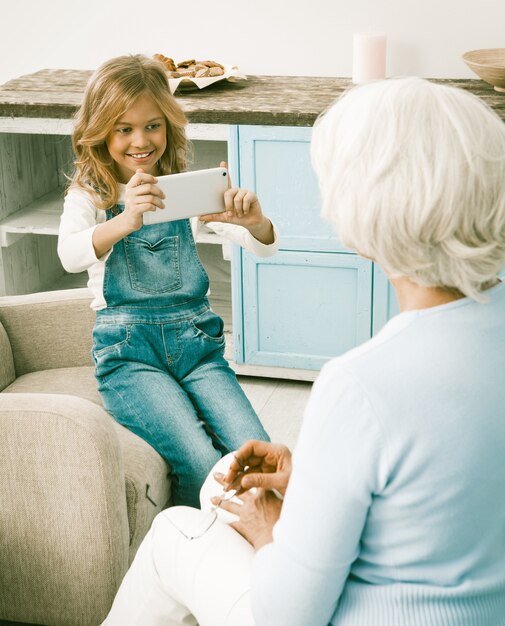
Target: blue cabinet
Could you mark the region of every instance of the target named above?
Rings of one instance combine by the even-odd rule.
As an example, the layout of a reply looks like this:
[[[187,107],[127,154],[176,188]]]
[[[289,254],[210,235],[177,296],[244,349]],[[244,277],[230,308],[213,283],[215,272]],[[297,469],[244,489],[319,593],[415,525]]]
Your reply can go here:
[[[283,250],[273,257],[259,258],[236,248],[234,266],[239,267],[240,291],[234,286],[233,293],[242,295],[233,305],[236,361],[242,363],[318,370],[329,358],[347,351],[370,337],[372,266],[370,262],[352,254]]]
[[[232,298],[235,362],[242,364],[317,370],[329,359],[343,353],[370,338],[373,331],[381,326],[394,310],[394,303],[387,305],[388,282],[384,275],[380,278],[372,262],[362,258],[342,245],[330,224],[320,217],[321,204],[317,181],[310,162],[310,142],[312,129],[304,127],[238,126],[231,128],[229,143],[230,170],[235,184],[256,191],[264,211],[277,224],[280,236],[280,252],[273,257],[265,259],[254,257],[237,246],[232,252]],[[383,280],[374,297],[374,280]]]

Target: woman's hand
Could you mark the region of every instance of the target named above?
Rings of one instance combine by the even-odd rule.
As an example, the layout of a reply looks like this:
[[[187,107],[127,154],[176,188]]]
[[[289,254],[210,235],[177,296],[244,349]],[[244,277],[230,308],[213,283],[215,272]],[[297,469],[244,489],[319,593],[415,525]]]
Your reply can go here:
[[[248,492],[235,496],[241,500],[241,504],[228,500],[221,500],[220,496],[212,498],[213,504],[239,517],[239,521],[229,524],[236,530],[257,550],[273,540],[272,534],[273,528],[280,516],[282,505],[282,500],[269,490],[259,489],[255,493]],[[215,475],[216,480],[224,485],[224,477],[220,475]]]
[[[225,208],[225,212],[205,215],[200,217],[200,221],[207,222],[213,221],[240,225],[248,229],[249,231],[256,239],[265,244],[271,244],[274,240],[273,228],[269,219],[263,215],[260,203],[255,193],[242,188],[232,187],[230,178],[228,174],[228,188],[224,194]],[[226,162],[221,162],[220,167],[227,167]]]
[[[235,488],[239,486],[244,490],[248,490],[253,487],[271,490],[275,489],[284,497],[291,473],[291,452],[285,445],[255,440],[249,440],[236,451],[228,472],[224,479],[227,488]]]
[[[132,231],[137,230],[143,225],[143,214],[148,211],[154,211],[165,206],[162,200],[165,196],[161,189],[156,185],[157,179],[153,176],[144,172],[142,169],[137,169],[135,173],[126,185],[125,196],[125,208],[122,214],[122,218],[128,225]]]

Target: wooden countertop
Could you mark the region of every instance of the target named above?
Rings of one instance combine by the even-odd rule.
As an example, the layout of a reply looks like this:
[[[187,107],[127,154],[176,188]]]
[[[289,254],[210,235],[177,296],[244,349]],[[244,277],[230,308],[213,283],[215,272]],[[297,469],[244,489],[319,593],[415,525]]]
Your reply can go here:
[[[249,76],[247,80],[233,83],[225,81],[216,83],[205,89],[175,94],[191,123],[212,124],[254,124],[285,126],[312,126],[317,116],[331,104],[351,83],[350,78],[270,76]],[[18,117],[64,119],[72,118],[82,99],[83,91],[92,71],[64,69],[45,69],[34,73],[14,79],[0,86],[0,117]],[[457,86],[478,95],[497,112],[505,122],[505,94],[498,93],[484,81],[469,79],[431,79],[435,82]]]

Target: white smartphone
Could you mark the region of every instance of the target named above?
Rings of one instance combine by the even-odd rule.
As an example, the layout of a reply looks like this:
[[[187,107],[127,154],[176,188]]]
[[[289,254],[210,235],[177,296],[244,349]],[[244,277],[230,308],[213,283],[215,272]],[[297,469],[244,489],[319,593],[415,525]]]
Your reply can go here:
[[[178,220],[200,215],[225,212],[224,193],[228,187],[228,172],[226,168],[218,167],[206,169],[161,176],[157,177],[157,184],[165,194],[164,203],[166,208],[153,211],[148,211],[143,214],[143,221],[145,225]]]

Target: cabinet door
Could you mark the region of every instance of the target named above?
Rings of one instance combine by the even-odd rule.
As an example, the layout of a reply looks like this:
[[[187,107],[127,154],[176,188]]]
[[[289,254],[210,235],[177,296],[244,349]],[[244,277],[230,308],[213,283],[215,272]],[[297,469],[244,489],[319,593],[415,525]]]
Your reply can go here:
[[[324,253],[296,251],[282,251],[270,258],[258,258],[237,247],[234,251],[234,267],[240,267],[239,296],[236,284],[233,290],[235,297],[233,302],[235,359],[238,363],[318,370],[330,358],[343,353],[369,338],[371,333],[371,307],[372,263],[352,254]]]
[[[237,363],[317,370],[330,358],[343,353],[369,338],[371,333],[372,263],[357,256],[342,246],[329,223],[320,217],[321,204],[317,181],[310,162],[311,128],[284,127],[240,126],[232,128],[229,143],[231,175],[234,183],[257,192],[264,212],[276,223],[280,237],[280,250],[273,258],[261,259],[235,248],[232,259],[232,292],[235,359]]]
[[[232,130],[229,143],[233,181],[242,187],[254,190],[260,200],[264,213],[274,221],[279,229],[281,248],[289,250],[334,251],[350,251],[345,249],[339,241],[330,223],[320,217],[321,203],[317,180],[311,164],[310,151],[311,128],[295,127],[238,126]]]

